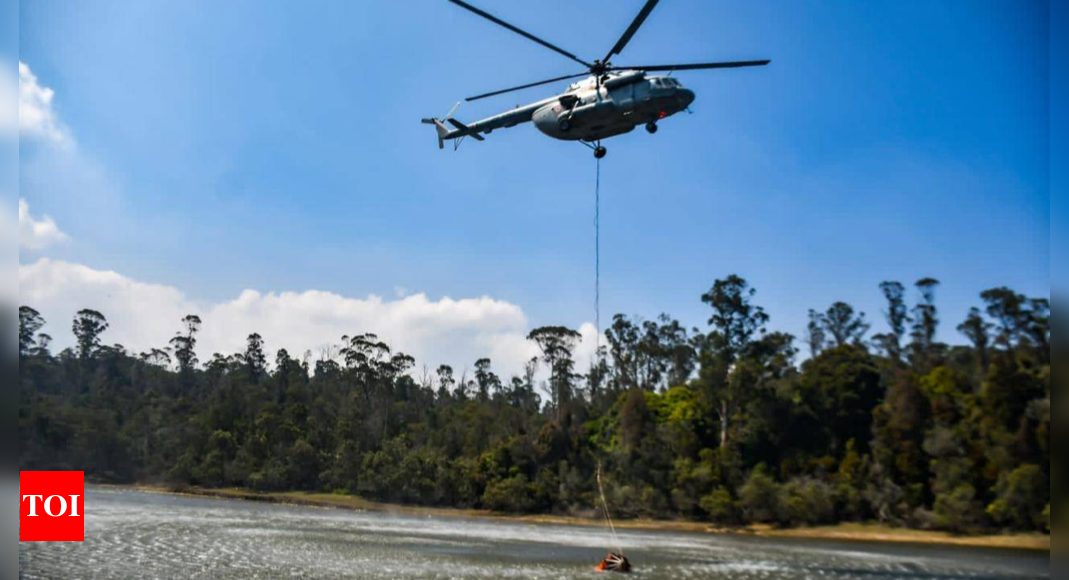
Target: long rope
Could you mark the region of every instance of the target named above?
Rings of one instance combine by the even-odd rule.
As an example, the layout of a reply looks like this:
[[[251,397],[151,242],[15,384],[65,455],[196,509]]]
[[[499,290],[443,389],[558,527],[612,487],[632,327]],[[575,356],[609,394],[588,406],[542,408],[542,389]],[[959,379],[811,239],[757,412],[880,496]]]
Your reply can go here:
[[[596,337],[595,364],[600,364],[600,273],[600,158],[596,158],[594,227],[595,233],[595,309]],[[598,461],[596,475],[596,479],[604,514],[619,555],[623,558],[624,552],[611,518],[606,498],[603,490],[601,465]]]
[[[595,365],[600,363],[600,339],[601,335],[600,330],[600,159],[596,159],[595,202],[594,224],[595,234],[595,304],[596,336]]]
[[[596,478],[597,483],[605,517],[615,544],[616,544],[617,552],[622,558],[624,556],[624,552],[616,532],[610,515],[602,484],[601,465],[600,460],[597,465]]]

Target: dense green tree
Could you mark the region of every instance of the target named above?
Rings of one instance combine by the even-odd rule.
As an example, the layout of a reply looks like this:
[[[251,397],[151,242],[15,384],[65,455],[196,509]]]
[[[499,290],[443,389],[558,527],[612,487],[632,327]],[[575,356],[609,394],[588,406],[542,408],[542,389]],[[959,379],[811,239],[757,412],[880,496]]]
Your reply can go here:
[[[648,320],[641,323],[642,332],[638,347],[641,363],[639,369],[639,385],[643,390],[654,391],[661,385],[669,368],[668,359],[666,355],[667,346],[662,343],[662,335],[657,322]]]
[[[985,304],[987,313],[995,322],[997,330],[995,343],[1006,349],[1019,345],[1027,335],[1031,317],[1028,311],[1028,299],[1024,296],[1004,287],[999,287],[982,292],[981,297]]]
[[[974,350],[981,372],[985,372],[989,363],[990,333],[992,325],[984,319],[979,308],[971,307],[967,319],[958,326],[958,331],[968,339]]]
[[[734,275],[716,281],[710,290],[700,298],[713,309],[713,313],[707,323],[713,328],[714,348],[729,366],[749,345],[754,335],[762,333],[769,319],[763,308],[754,304],[752,300],[756,292],[743,278]]]
[[[935,303],[935,294],[940,282],[933,278],[923,278],[915,283],[920,296],[919,302],[913,307],[911,337],[912,341],[910,347],[916,365],[924,370],[936,363],[932,360],[936,353],[936,344],[935,339],[939,323],[938,310]]]
[[[609,353],[612,359],[612,365],[614,376],[615,391],[621,391],[638,387],[638,375],[640,362],[638,358],[638,347],[640,340],[639,328],[632,321],[622,314],[618,314],[614,316],[612,325],[604,332],[609,345]]]
[[[89,309],[82,309],[76,315],[72,327],[72,331],[76,340],[78,358],[83,361],[90,360],[101,346],[100,335],[110,327],[104,315],[97,311]]]
[[[885,281],[880,284],[880,289],[887,302],[887,309],[884,313],[885,319],[889,328],[889,332],[875,336],[874,341],[883,352],[887,358],[895,362],[901,361],[902,355],[902,341],[906,331],[906,326],[910,322],[909,313],[905,300],[905,287],[898,281]]]
[[[810,357],[815,357],[821,353],[827,344],[827,335],[825,331],[826,326],[826,322],[823,314],[811,309],[808,312],[808,319],[806,340],[809,348]]]
[[[793,437],[804,434],[806,429],[794,429],[802,423],[793,420],[797,414],[808,414],[809,409],[802,413],[795,413],[784,400],[793,398],[797,391],[797,370],[793,362],[798,350],[793,346],[794,336],[779,332],[771,332],[751,343],[744,356],[735,363],[728,378],[728,392],[738,395],[740,403],[730,408],[732,413],[728,428],[728,439],[755,462],[765,462],[771,465],[780,464],[785,455],[790,456],[790,451],[783,453],[783,443]],[[794,441],[794,448],[802,448],[804,443],[813,441],[810,436],[804,441]],[[792,429],[784,429],[784,422],[788,423]]]
[[[436,370],[437,379],[439,386],[438,395],[440,400],[448,400],[451,396],[456,383],[454,376],[454,372],[451,366],[442,364]]]
[[[21,470],[82,470],[91,481],[139,481],[184,486],[234,486],[266,491],[301,490],[356,494],[376,500],[519,512],[591,513],[599,497],[594,475],[601,464],[606,496],[615,517],[694,517],[730,526],[758,521],[781,526],[869,520],[966,532],[993,528],[1049,531],[1050,484],[1057,474],[1050,463],[1050,301],[996,288],[983,294],[984,309],[974,309],[959,327],[969,343],[949,346],[935,343],[934,284],[921,284],[922,298],[909,317],[900,283],[880,285],[888,302],[887,328],[870,354],[858,330],[866,323],[844,304],[811,317],[810,359],[798,366],[793,336],[765,328],[769,321],[743,278],[731,276],[717,281],[703,299],[713,310],[708,334],[687,332],[679,322],[665,315],[646,321],[618,316],[589,372],[577,374],[573,358],[579,334],[565,327],[543,327],[530,334],[542,353],[514,377],[498,377],[485,357],[476,361],[472,375],[455,376],[450,366],[421,366],[373,334],[354,334],[313,360],[277,349],[269,366],[263,338],[253,333],[240,354],[215,354],[201,366],[194,353],[201,320],[188,316],[173,340],[138,355],[102,341],[108,323],[101,312],[82,310],[74,322],[74,347],[52,355],[39,312],[20,308],[19,451]]]
[[[848,441],[862,442],[867,441],[871,433],[873,421],[873,409],[878,405],[883,394],[880,374],[873,359],[863,348],[847,344],[826,351],[807,362],[800,384],[803,393],[813,402],[821,424],[825,430],[830,450],[837,455],[845,452]]]
[[[735,363],[749,347],[755,335],[762,334],[769,319],[763,308],[752,302],[756,292],[744,279],[736,275],[716,281],[710,291],[701,296],[701,300],[712,308],[713,313],[708,322],[712,328],[708,336],[701,358],[700,384],[717,414],[720,427],[719,445],[723,449],[729,445],[729,434],[732,429],[732,421],[746,398],[745,381],[731,381],[730,376]]]
[[[865,313],[856,313],[852,306],[843,302],[836,302],[825,312],[822,318],[826,332],[831,338],[833,347],[842,347],[849,344],[858,345],[862,344],[865,335],[871,326],[865,321]]]
[[[34,347],[37,346],[37,334],[46,322],[37,310],[27,306],[21,306],[19,310],[19,353],[20,357],[27,356]]]
[[[195,350],[196,346],[196,335],[203,323],[198,315],[188,315],[182,319],[183,330],[178,333],[169,341],[178,364],[179,371],[187,383],[198,363]]]
[[[695,372],[697,363],[697,352],[693,339],[689,336],[685,327],[678,321],[665,314],[661,314],[659,318],[658,336],[660,347],[659,355],[665,359],[666,373],[666,382],[665,387],[669,388],[686,384]]]
[[[610,388],[610,383],[613,371],[608,358],[606,346],[599,346],[588,371],[586,378],[591,402],[597,407],[599,411],[603,410],[609,399],[607,398],[608,391],[616,391]]]
[[[739,510],[737,502],[733,499],[730,492],[725,487],[718,487],[701,499],[701,508],[713,522],[730,525],[738,522],[739,518]]]
[[[831,479],[834,487],[833,491],[836,510],[840,517],[845,520],[858,520],[867,515],[863,494],[869,473],[868,456],[863,457],[858,451],[856,441],[852,440],[847,442],[846,449],[837,471]]]
[[[777,519],[781,524],[791,526],[809,526],[830,523],[835,519],[834,502],[834,494],[831,486],[822,480],[810,477],[792,479],[782,486],[779,511]]]
[[[477,385],[477,400],[481,402],[488,402],[491,396],[501,388],[501,382],[499,377],[491,371],[491,360],[488,358],[482,358],[475,362],[475,378]]]
[[[740,490],[739,504],[747,520],[759,523],[769,523],[777,521],[780,517],[782,511],[781,494],[780,487],[769,473],[767,467],[762,464],[756,467]]]
[[[684,384],[692,375],[696,366],[696,351],[695,346],[686,329],[678,321],[662,313],[656,320],[633,321],[622,315],[615,316],[612,324],[605,334],[609,344],[608,351],[613,363],[610,371],[614,373],[613,383],[615,392],[637,387],[647,391],[661,390]]]
[[[1044,506],[1049,504],[1049,480],[1039,466],[1027,464],[1002,475],[997,488],[997,498],[987,509],[988,514],[998,523],[1016,529],[1044,529],[1050,526],[1044,523]]]
[[[170,352],[166,349],[153,348],[148,351],[140,354],[140,359],[147,364],[152,365],[166,369],[169,368],[172,362],[172,358]]]
[[[1018,429],[1023,416],[1032,402],[1044,398],[1049,392],[1049,382],[1045,383],[1035,368],[1022,363],[1021,359],[1013,354],[1002,352],[993,357],[989,370],[982,384],[981,391],[982,404],[985,410],[984,417],[988,430],[997,429],[1012,433]]]
[[[976,492],[972,485],[963,483],[946,492],[938,494],[935,500],[934,510],[937,524],[940,528],[957,533],[963,533],[974,532],[979,527],[982,515],[982,509],[976,497]]]
[[[1028,335],[1031,342],[1042,363],[1049,364],[1051,315],[1050,310],[1050,300],[1043,298],[1030,300]]]
[[[874,413],[875,431],[873,453],[881,468],[893,482],[907,493],[909,501],[915,506],[923,503],[928,480],[928,459],[923,450],[930,412],[928,403],[914,374],[904,371],[898,371],[891,377],[883,403],[878,405]]]
[[[550,385],[551,401],[556,410],[558,422],[562,420],[564,408],[571,399],[572,395],[572,385],[574,377],[574,362],[572,354],[577,343],[581,339],[581,335],[576,331],[560,326],[548,326],[533,329],[528,336],[528,340],[535,342],[541,350],[543,359],[550,372]]]
[[[35,346],[31,354],[47,359],[50,355],[49,348],[53,339],[48,333],[39,332],[35,337]]]
[[[257,333],[252,333],[247,338],[246,350],[242,356],[242,360],[249,377],[254,383],[259,381],[265,375],[267,364],[267,358],[264,348],[264,342],[261,336]]]
[[[1042,363],[1049,364],[1050,338],[1050,299],[1042,298],[1030,299],[1007,288],[1001,287],[984,291],[981,296],[986,305],[986,311],[995,322],[996,330],[995,345],[1007,350],[1019,347],[1030,347]]]

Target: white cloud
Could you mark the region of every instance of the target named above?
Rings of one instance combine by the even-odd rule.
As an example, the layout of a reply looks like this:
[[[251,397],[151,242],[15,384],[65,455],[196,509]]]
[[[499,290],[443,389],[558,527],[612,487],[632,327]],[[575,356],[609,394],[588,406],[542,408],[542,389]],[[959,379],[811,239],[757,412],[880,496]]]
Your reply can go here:
[[[95,270],[86,266],[43,258],[30,265],[19,265],[19,296],[21,304],[33,306],[42,312],[50,323],[44,331],[55,337],[57,345],[69,345],[71,341],[69,326],[76,312],[83,308],[91,308],[105,313],[112,327],[105,337],[108,343],[118,343],[137,351],[164,346],[176,330],[181,317],[196,310],[194,305],[177,290],[167,286],[141,283],[125,277],[115,272]]]
[[[58,243],[69,241],[69,236],[61,231],[53,219],[46,215],[39,218],[33,217],[30,213],[28,204],[25,200],[19,199],[19,246],[31,250],[41,250]]]
[[[19,137],[44,140],[59,145],[71,144],[72,139],[68,130],[60,121],[53,107],[54,90],[40,85],[37,78],[26,64],[19,61],[18,107]]]
[[[45,331],[51,333],[60,347],[71,344],[67,328],[76,311],[87,307],[102,311],[112,325],[105,336],[107,343],[120,343],[133,353],[164,346],[179,328],[179,320],[186,314],[199,314],[204,321],[197,350],[202,361],[215,352],[230,354],[243,350],[245,336],[256,331],[261,334],[270,350],[286,348],[293,357],[310,350],[317,359],[323,348],[338,343],[341,336],[367,332],[376,333],[394,349],[415,356],[418,365],[433,368],[442,363],[453,365],[459,375],[480,357],[491,357],[495,370],[504,376],[522,372],[523,364],[538,353],[536,346],[525,339],[530,324],[520,306],[490,297],[430,300],[424,293],[391,300],[379,297],[355,298],[319,291],[269,293],[247,290],[232,300],[211,304],[197,304],[172,287],[135,281],[114,272],[100,271],[81,265],[43,258],[32,264],[19,266],[20,302],[37,308],[50,323]],[[594,326],[585,323],[580,329],[585,339],[577,357],[580,370],[585,370],[589,355],[593,350]]]

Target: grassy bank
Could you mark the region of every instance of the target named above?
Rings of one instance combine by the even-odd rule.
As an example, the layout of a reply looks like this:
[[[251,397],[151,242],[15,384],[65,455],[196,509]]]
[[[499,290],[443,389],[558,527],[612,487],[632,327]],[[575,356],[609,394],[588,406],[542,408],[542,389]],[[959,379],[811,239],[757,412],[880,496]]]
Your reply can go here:
[[[904,529],[875,524],[846,523],[833,526],[787,529],[758,525],[735,528],[724,528],[701,522],[674,520],[633,519],[615,522],[618,528],[631,529],[741,535],[762,537],[893,543],[902,543],[1044,551],[1050,551],[1050,537],[1042,534],[954,535],[943,532]],[[557,515],[509,515],[484,510],[424,507],[380,503],[353,496],[321,493],[297,492],[262,493],[243,489],[220,489],[188,488],[178,491],[160,486],[132,486],[119,488],[158,493],[286,504],[323,508],[381,512],[416,516],[473,517],[539,524],[554,524],[596,526],[604,525],[600,519]]]
[[[787,529],[762,528],[757,526],[750,526],[759,535],[770,537],[800,538],[876,542],[906,543],[1043,551],[1050,551],[1050,536],[1037,533],[998,534],[990,535],[956,535],[944,532],[896,528],[878,524],[858,523],[844,523],[833,526]]]

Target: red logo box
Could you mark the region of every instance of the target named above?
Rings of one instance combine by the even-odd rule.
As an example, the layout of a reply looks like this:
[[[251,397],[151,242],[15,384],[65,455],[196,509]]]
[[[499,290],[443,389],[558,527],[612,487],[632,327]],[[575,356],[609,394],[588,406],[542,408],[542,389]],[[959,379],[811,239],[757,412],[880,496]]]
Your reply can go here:
[[[20,541],[75,541],[80,542],[84,540],[84,472],[25,472],[20,472]]]

